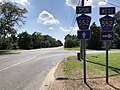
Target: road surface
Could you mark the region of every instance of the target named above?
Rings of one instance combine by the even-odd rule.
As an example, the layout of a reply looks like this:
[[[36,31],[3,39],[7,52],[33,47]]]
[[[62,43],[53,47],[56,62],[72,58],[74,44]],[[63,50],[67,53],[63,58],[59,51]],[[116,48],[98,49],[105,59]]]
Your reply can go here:
[[[40,87],[42,83],[52,67],[54,67],[57,63],[61,61],[68,56],[72,55],[76,55],[77,54],[75,53],[79,51],[66,51],[62,48],[64,47],[58,47],[60,48],[56,48],[42,49],[34,50],[18,51],[20,52],[6,54],[0,55],[0,90],[39,90]],[[88,54],[98,53],[98,51],[87,51]],[[105,53],[105,51],[99,51],[99,53]]]
[[[57,48],[42,49],[36,50],[20,51],[16,53],[12,53],[0,55],[0,90],[39,90],[40,87],[44,79],[52,67],[55,66],[55,65],[66,57],[73,54],[75,55],[75,53],[70,51],[63,51],[65,50],[61,47]]]

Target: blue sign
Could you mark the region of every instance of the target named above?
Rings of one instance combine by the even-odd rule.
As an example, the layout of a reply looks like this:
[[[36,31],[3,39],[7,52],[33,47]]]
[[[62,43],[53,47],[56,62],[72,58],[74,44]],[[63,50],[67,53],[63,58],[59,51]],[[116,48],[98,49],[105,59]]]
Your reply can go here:
[[[105,16],[105,17],[100,18],[100,22],[102,29],[103,30],[107,30],[108,31],[113,29],[113,27],[115,19],[113,17],[109,16]]]
[[[76,18],[78,26],[80,30],[85,30],[89,28],[91,20],[91,17],[86,15],[82,15]]]
[[[114,32],[101,32],[101,40],[114,40]]]
[[[91,33],[90,35],[90,30],[85,30],[87,31],[77,31],[78,39],[90,39]]]
[[[77,6],[76,9],[76,14],[87,14],[91,13],[91,6]]]
[[[100,7],[99,13],[101,14],[99,15],[110,15],[115,14],[115,7]]]

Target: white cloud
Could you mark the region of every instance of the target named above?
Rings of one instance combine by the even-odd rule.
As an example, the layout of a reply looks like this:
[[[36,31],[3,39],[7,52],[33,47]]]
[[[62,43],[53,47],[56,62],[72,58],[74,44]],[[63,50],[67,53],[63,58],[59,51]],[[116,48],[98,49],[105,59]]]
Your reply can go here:
[[[55,29],[53,27],[49,27],[50,31],[51,30]]]
[[[85,6],[94,6],[92,7],[99,6],[106,5],[106,2],[109,0],[85,0]],[[71,7],[75,9],[78,4],[79,0],[64,0],[66,1],[66,5]],[[80,1],[80,6],[81,4],[81,0]],[[104,1],[105,1],[105,2],[104,3]]]
[[[22,5],[30,4],[31,3],[27,0],[10,0],[13,2],[18,3]]]
[[[62,27],[59,28],[59,29],[64,32],[69,32],[73,31],[75,32],[80,29],[77,28],[79,27],[73,27],[75,28],[69,27],[71,28],[66,29]]]
[[[38,22],[39,22],[45,25],[58,24],[59,24],[59,21],[56,19],[55,19],[53,15],[48,12],[44,10],[45,11],[42,11],[39,15]]]
[[[66,5],[67,5],[75,9],[76,5],[78,4],[79,0],[64,0],[66,1]]]
[[[10,1],[11,2],[20,4],[26,6],[24,5],[29,4],[31,3],[27,0],[7,0],[5,1]],[[0,0],[0,2],[4,1],[5,0]]]
[[[5,0],[0,0],[0,2],[3,2]]]
[[[99,6],[106,5],[106,2],[103,2],[104,0],[102,2],[101,0],[98,4]],[[108,0],[105,0],[106,1]]]

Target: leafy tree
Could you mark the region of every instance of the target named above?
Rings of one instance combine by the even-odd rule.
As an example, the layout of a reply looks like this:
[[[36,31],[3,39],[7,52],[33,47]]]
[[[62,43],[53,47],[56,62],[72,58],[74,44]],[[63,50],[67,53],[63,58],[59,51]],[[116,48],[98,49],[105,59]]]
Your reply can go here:
[[[8,42],[12,40],[8,40],[8,36],[10,36],[14,34],[16,34],[16,32],[15,28],[18,26],[20,26],[25,23],[23,19],[26,18],[25,15],[27,12],[27,10],[25,8],[23,9],[20,8],[14,4],[9,2],[1,2],[0,5],[0,33],[3,40],[2,41],[3,50],[5,48],[6,49],[8,45],[6,45],[12,42]]]
[[[56,47],[57,46],[57,42],[56,39],[55,39],[48,35],[44,35],[44,40],[47,41],[47,44],[45,41],[45,46],[48,46],[48,42],[49,40],[49,47]]]
[[[63,46],[62,42],[59,40],[57,40],[57,46]]]
[[[101,49],[102,45],[103,47],[103,43],[104,42],[100,41],[100,27],[96,26],[95,22],[90,26],[91,34],[91,39],[88,40],[88,47],[86,48],[93,49]]]
[[[40,44],[43,39],[43,35],[42,37],[41,33],[37,32],[34,32],[32,35],[33,48],[40,48],[42,46]]]
[[[26,32],[23,32],[19,34],[18,37],[18,44],[20,49],[31,49],[32,47],[32,36]]]
[[[65,36],[65,40],[64,47],[66,48],[79,47],[79,43],[76,35],[69,35],[69,34]]]
[[[116,46],[113,48],[120,48],[120,11],[118,11],[114,16],[115,20],[115,24],[113,28],[113,30],[115,33],[115,38],[113,44],[112,42],[113,46]]]

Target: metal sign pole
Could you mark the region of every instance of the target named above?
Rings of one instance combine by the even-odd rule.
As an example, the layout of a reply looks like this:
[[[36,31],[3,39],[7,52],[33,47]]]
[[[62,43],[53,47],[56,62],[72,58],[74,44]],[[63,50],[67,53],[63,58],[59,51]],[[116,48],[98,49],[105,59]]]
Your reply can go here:
[[[84,45],[84,40],[81,40],[81,57],[83,60],[84,56],[84,46],[83,43]],[[81,6],[84,6],[84,0],[81,1]]]
[[[84,83],[86,83],[86,54],[85,43],[85,39],[83,40],[84,46],[83,44],[84,48]]]
[[[83,66],[84,68],[84,83],[86,83],[86,61],[85,48],[85,39],[80,41],[83,41],[81,42],[82,44],[82,48],[83,54],[82,52],[83,55],[82,56],[84,59],[83,63],[84,62]],[[84,6],[84,0],[82,0],[82,6]]]
[[[106,83],[108,83],[108,41],[106,41]]]

